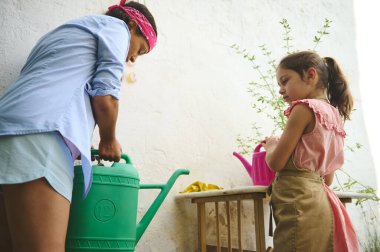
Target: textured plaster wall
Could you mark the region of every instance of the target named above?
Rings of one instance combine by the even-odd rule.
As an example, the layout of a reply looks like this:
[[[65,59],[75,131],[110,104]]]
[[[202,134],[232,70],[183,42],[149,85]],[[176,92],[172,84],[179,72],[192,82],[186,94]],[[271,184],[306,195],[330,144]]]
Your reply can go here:
[[[251,99],[246,90],[248,82],[259,78],[247,62],[229,47],[233,44],[237,44],[253,53],[259,53],[259,45],[265,44],[273,52],[272,57],[277,60],[285,54],[282,38],[283,31],[279,23],[281,18],[287,18],[293,29],[292,33],[294,48],[301,50],[313,48],[312,39],[326,18],[333,20],[331,33],[317,49],[322,55],[335,57],[345,70],[351,82],[357,110],[354,114],[352,122],[347,123],[348,143],[359,142],[364,145],[363,150],[355,153],[347,153],[346,171],[365,184],[376,186],[373,163],[362,118],[358,78],[353,9],[352,2],[344,0],[334,1],[279,0],[263,1],[252,0],[238,1],[226,0],[192,1],[178,0],[174,1],[164,0],[158,1],[144,0],[155,16],[158,27],[158,44],[151,54],[138,59],[137,64],[126,66],[126,73],[132,72],[136,74],[137,82],[131,85],[124,81],[121,97],[117,134],[125,152],[129,154],[138,170],[143,183],[164,183],[176,168],[188,168],[191,172],[190,176],[180,177],[153,221],[137,246],[137,251],[197,251],[196,207],[188,202],[176,202],[174,197],[177,193],[196,180],[219,185],[225,188],[250,185],[250,180],[242,166],[231,154],[237,148],[235,140],[239,133],[246,136],[251,134],[251,123],[258,122],[270,133],[268,121],[250,109]],[[66,20],[83,15],[103,12],[107,6],[116,3],[111,1],[4,0],[0,1],[0,60],[0,95],[17,76],[30,50],[40,36]],[[145,191],[140,194],[139,214],[140,218],[154,199],[156,193]],[[347,207],[361,237],[365,234],[359,209],[352,204]],[[248,249],[254,250],[253,230],[247,227],[244,242]],[[252,222],[252,205],[244,202],[243,209],[246,224]],[[211,218],[216,213],[210,208],[207,212]],[[99,138],[95,133],[94,140],[95,147]],[[210,233],[209,242],[214,241]]]

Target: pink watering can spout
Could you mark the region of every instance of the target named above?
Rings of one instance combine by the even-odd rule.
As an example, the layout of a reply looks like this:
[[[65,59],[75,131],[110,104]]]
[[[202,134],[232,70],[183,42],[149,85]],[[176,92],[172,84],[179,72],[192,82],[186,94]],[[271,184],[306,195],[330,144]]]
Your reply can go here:
[[[251,176],[252,172],[252,168],[253,169],[251,164],[240,154],[236,152],[233,152],[233,155],[239,159],[247,171],[250,176]]]

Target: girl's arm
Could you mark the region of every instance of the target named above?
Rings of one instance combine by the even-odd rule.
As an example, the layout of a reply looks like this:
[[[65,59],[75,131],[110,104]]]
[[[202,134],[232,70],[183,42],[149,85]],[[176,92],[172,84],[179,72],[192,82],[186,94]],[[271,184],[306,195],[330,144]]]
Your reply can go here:
[[[325,184],[329,186],[332,184],[334,177],[334,172],[331,173],[325,176],[324,177]]]
[[[279,140],[278,141],[273,138],[268,138],[265,144],[262,144],[266,150],[266,161],[268,165],[271,169],[275,171],[279,171],[283,169],[295,149],[297,144],[305,130],[312,123],[314,119],[314,114],[310,108],[305,105],[300,104],[293,107],[284,130]]]
[[[92,108],[96,123],[98,124],[100,137],[99,150],[99,155],[102,159],[112,161],[119,161],[121,157],[121,147],[119,143],[116,138],[116,124],[118,113],[118,100],[113,97],[109,95],[104,96],[94,96],[91,100]]]

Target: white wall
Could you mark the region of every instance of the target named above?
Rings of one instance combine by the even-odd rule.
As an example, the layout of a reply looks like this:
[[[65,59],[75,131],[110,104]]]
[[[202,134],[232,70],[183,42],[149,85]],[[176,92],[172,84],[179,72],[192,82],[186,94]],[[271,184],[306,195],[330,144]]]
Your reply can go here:
[[[155,16],[158,28],[158,44],[151,54],[143,57],[133,66],[128,66],[126,72],[134,72],[138,78],[135,84],[125,83],[122,91],[118,127],[118,135],[124,151],[130,155],[140,173],[142,183],[164,183],[176,168],[188,168],[191,172],[190,176],[181,176],[137,246],[137,251],[196,251],[197,242],[195,207],[189,203],[175,202],[174,196],[192,182],[198,180],[219,185],[225,188],[251,184],[243,166],[230,154],[237,149],[235,140],[238,134],[249,135],[252,122],[264,120],[250,108],[251,99],[246,91],[247,83],[259,78],[247,62],[229,47],[233,44],[237,44],[253,53],[259,53],[258,45],[266,44],[277,60],[285,54],[282,38],[283,31],[279,23],[281,18],[287,18],[292,27],[295,49],[303,50],[313,48],[312,39],[326,18],[333,20],[331,33],[317,49],[324,56],[332,56],[340,62],[351,82],[357,110],[354,114],[352,122],[347,123],[348,142],[359,142],[364,145],[363,149],[354,153],[347,153],[347,160],[344,169],[360,182],[377,187],[374,166],[362,115],[357,55],[354,13],[352,1],[302,1],[214,0],[205,1],[195,0],[158,1],[144,0]],[[2,0],[0,4],[1,27],[0,40],[0,93],[15,79],[33,45],[39,37],[52,28],[69,19],[83,15],[101,12],[115,1],[38,0]],[[348,208],[360,235],[363,236],[365,232],[358,208],[351,204]],[[140,197],[139,212],[140,217],[154,198],[153,193],[143,192]],[[248,248],[253,249],[253,242],[247,239]],[[267,123],[263,123],[263,128],[271,128]],[[96,134],[94,141],[95,146],[98,138]]]
[[[366,2],[355,0],[354,3],[357,34],[357,44],[359,68],[359,79],[363,108],[363,115],[369,137],[369,143],[374,153],[379,153],[380,149],[380,142],[377,140],[380,139],[380,131],[378,130],[377,111],[378,94],[380,93],[380,85],[377,84],[374,75],[378,69],[378,61],[380,57],[380,51],[374,49],[380,42],[380,32],[375,28],[376,24],[380,23],[380,16],[377,14],[380,9],[380,4],[377,0],[366,1]],[[376,169],[378,185],[380,182],[380,173],[379,169],[380,165],[380,155],[374,155],[373,157]]]

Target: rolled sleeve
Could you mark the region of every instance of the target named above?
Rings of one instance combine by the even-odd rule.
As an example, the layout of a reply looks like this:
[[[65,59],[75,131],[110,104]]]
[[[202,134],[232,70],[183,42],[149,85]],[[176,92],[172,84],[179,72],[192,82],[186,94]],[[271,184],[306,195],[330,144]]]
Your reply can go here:
[[[97,34],[98,42],[97,61],[96,70],[93,78],[87,87],[87,91],[90,96],[103,96],[110,95],[119,100],[119,95],[121,84],[121,79],[124,68],[124,63],[126,59],[129,47],[130,37],[128,27],[122,22],[117,23],[113,22],[102,28]]]

